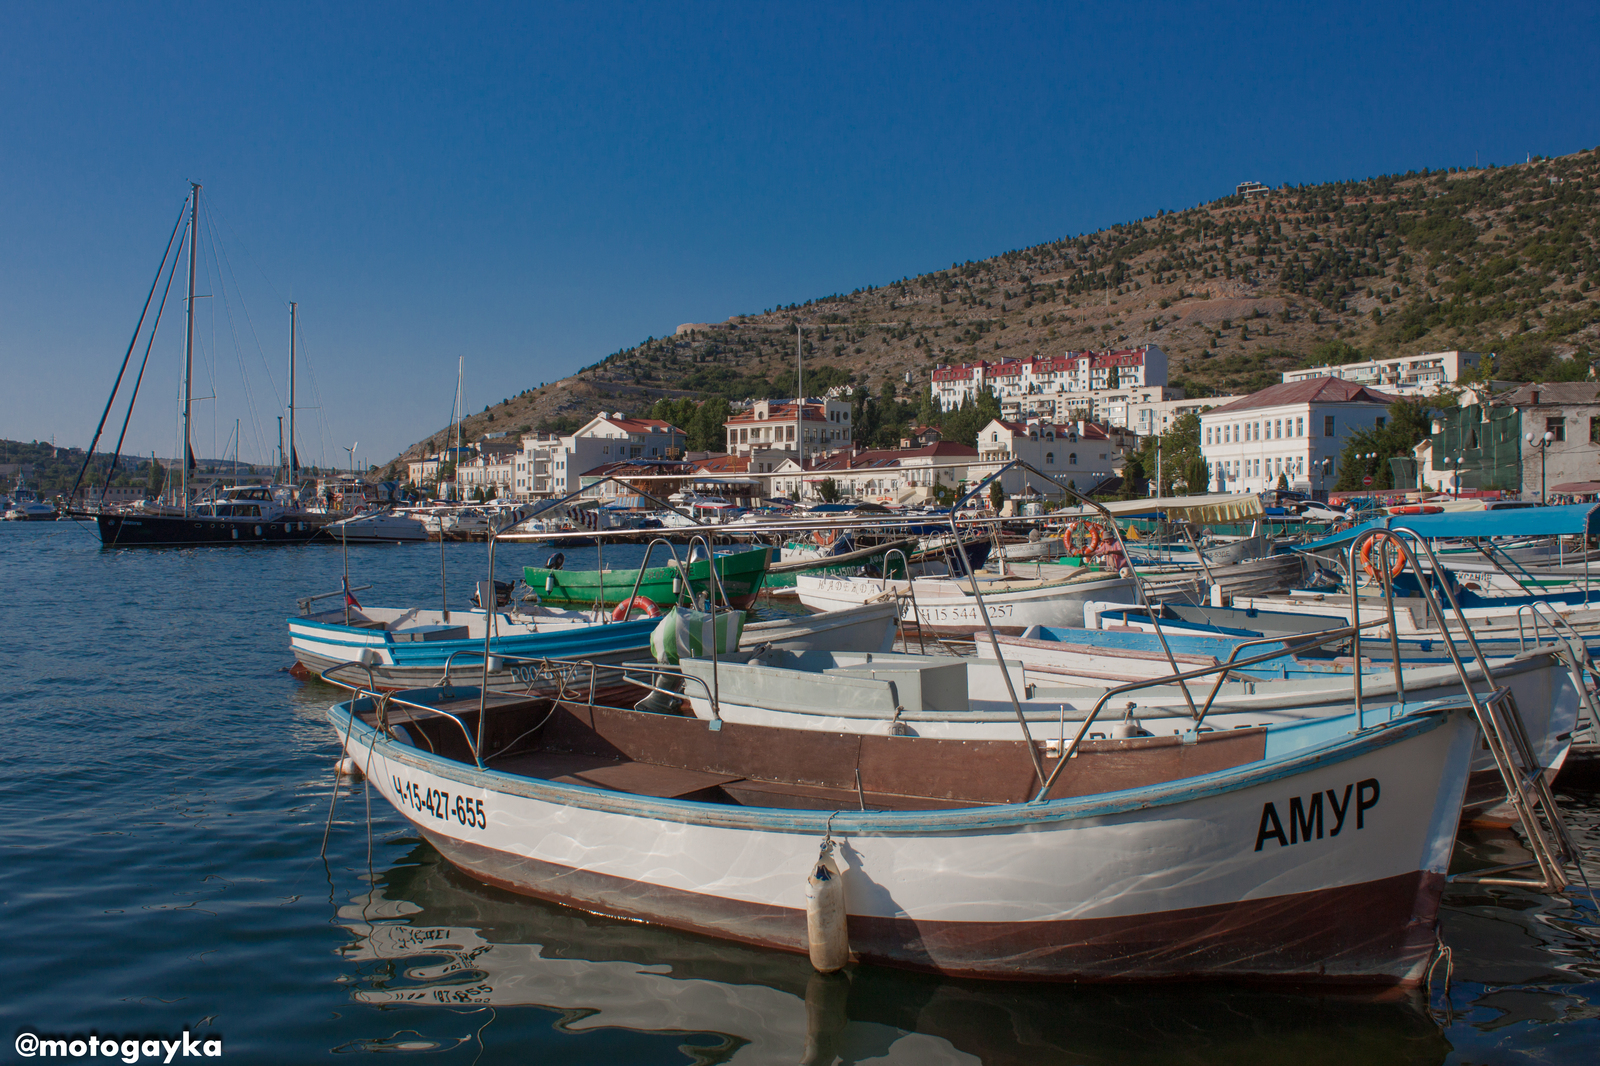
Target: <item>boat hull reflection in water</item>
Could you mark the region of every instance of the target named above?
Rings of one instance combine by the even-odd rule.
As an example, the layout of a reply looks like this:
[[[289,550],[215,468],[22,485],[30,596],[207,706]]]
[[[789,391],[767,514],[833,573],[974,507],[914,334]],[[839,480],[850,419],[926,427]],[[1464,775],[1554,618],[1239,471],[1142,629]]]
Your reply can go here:
[[[426,844],[413,844],[402,862],[379,874],[374,888],[341,907],[338,921],[356,937],[342,958],[383,963],[352,995],[357,1002],[388,1007],[441,1007],[437,1034],[424,1016],[408,1016],[423,1038],[443,1043],[460,1033],[461,1012],[489,1006],[497,1011],[480,1037],[488,1048],[506,1039],[496,1026],[518,1026],[508,1008],[527,1007],[559,1012],[558,1029],[614,1044],[618,1032],[673,1035],[702,1060],[734,1064],[872,1062],[913,1064],[1083,1062],[1170,1063],[1182,1034],[1204,1033],[1210,1056],[1191,1046],[1184,1052],[1193,1062],[1232,1061],[1243,1051],[1263,1061],[1321,1062],[1313,1048],[1324,1042],[1335,1055],[1369,1064],[1443,1062],[1452,1047],[1411,996],[1297,998],[1246,989],[1142,988],[1135,998],[1121,991],[965,980],[871,967],[825,977],[812,971],[805,958],[594,915],[486,888],[445,863]]]

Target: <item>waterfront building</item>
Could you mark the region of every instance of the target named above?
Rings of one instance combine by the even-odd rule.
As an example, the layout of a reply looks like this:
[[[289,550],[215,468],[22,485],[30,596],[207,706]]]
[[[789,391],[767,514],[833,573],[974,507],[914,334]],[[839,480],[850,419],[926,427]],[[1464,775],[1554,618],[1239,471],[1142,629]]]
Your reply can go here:
[[[783,462],[793,460],[806,467],[820,456],[850,447],[851,442],[851,406],[847,399],[830,396],[799,401],[756,401],[749,408],[730,417],[725,424],[727,454],[750,458],[752,472],[770,472]]]
[[[563,495],[579,490],[582,474],[601,466],[623,460],[665,460],[682,458],[687,440],[687,432],[661,419],[629,419],[619,412],[608,414],[602,411],[571,435],[533,433],[522,434],[520,452],[513,460],[511,495],[520,500]]]
[[[1214,491],[1257,492],[1276,487],[1281,476],[1300,491],[1323,490],[1335,483],[1340,450],[1351,433],[1383,425],[1395,397],[1333,375],[1313,379],[1275,385],[1201,413],[1201,445]]]
[[[1433,435],[1414,450],[1423,485],[1444,492],[1497,490],[1531,500],[1563,490],[1557,486],[1593,483],[1600,479],[1600,382],[1553,382],[1527,384],[1491,395],[1485,388],[1464,391],[1456,408],[1441,411],[1433,422]]]
[[[1002,465],[1018,458],[1044,473],[1072,483],[1076,488],[1087,489],[1108,480],[1119,470],[1128,451],[1137,447],[1137,435],[1125,429],[1100,425],[1085,421],[1057,424],[1035,419],[1024,423],[994,419],[979,432],[978,451],[980,461]]]

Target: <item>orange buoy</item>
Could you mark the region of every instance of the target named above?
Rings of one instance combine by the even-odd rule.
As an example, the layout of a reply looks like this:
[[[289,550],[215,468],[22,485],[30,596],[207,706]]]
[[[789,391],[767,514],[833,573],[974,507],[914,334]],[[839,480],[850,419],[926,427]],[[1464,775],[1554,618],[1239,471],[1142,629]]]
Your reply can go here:
[[[612,621],[623,621],[627,619],[632,610],[636,608],[644,611],[647,617],[653,619],[661,616],[661,609],[651,600],[642,596],[635,596],[618,604],[612,614]]]
[[[1372,560],[1373,549],[1386,540],[1395,539],[1396,545],[1393,564],[1390,568],[1390,578],[1397,577],[1405,568],[1405,558],[1398,548],[1398,538],[1388,534],[1378,533],[1363,545],[1360,555],[1360,560],[1365,571],[1374,579],[1378,579],[1380,575],[1378,567]]]

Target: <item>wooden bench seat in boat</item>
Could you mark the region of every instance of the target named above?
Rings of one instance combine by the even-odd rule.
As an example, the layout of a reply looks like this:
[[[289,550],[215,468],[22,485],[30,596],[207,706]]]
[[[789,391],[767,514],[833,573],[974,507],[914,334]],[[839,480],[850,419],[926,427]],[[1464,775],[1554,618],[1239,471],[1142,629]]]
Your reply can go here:
[[[498,772],[654,797],[802,809],[860,809],[899,810],[927,810],[1026,802],[1038,791],[1034,762],[1022,740],[969,740],[798,730],[724,722],[719,730],[698,719],[605,706],[496,693],[490,695],[485,750],[492,753],[514,746],[510,754],[490,756],[489,766]],[[1051,790],[1050,798],[1086,795],[1150,785],[1217,771],[1263,758],[1266,730],[1254,727],[1199,735],[1087,740]],[[478,700],[464,696],[435,706],[456,716],[461,726],[440,715],[393,704],[388,719],[398,735],[447,757],[470,761],[470,747],[462,733],[475,734]],[[1047,774],[1058,759],[1040,734],[1034,740]]]
[[[719,785],[742,780],[736,775],[569,753],[538,751],[491,760],[490,769],[561,783],[573,784],[662,798],[693,799],[718,799],[712,794]]]

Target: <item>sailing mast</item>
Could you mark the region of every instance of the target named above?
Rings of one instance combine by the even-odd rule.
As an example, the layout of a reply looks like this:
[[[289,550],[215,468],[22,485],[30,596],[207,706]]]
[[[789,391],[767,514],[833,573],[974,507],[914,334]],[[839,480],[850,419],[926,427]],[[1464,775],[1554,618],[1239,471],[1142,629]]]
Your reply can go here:
[[[287,482],[294,496],[298,498],[297,469],[297,456],[295,450],[295,380],[297,313],[297,303],[291,301],[291,335],[289,369],[288,450],[286,458]]]
[[[457,503],[462,501],[459,465],[463,443],[464,425],[463,385],[464,355],[458,358],[458,385],[455,404],[455,410],[457,441],[452,458],[454,468],[452,497]]]
[[[187,315],[185,353],[183,423],[183,442],[181,490],[183,508],[186,514],[189,506],[188,483],[189,468],[192,461],[191,419],[192,403],[192,381],[197,234],[199,183],[191,183],[192,189],[191,200],[190,237],[187,297]]]

